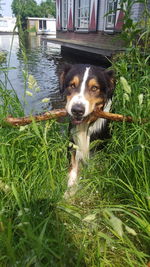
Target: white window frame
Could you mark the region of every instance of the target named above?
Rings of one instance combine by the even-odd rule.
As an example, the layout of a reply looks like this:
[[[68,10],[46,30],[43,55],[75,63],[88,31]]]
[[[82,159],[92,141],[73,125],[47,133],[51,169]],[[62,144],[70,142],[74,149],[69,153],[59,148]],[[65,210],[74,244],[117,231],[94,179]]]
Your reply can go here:
[[[106,13],[107,15],[105,17],[105,29],[103,30],[110,32],[114,32],[115,26],[116,12],[118,11],[116,10],[117,4],[117,0],[107,0],[106,3],[105,15]],[[112,4],[112,9],[111,7]]]
[[[76,2],[76,6],[75,11],[76,9],[75,20],[75,25],[76,31],[82,31],[87,32],[89,29],[90,12],[90,0],[77,0]],[[87,11],[87,15],[83,13],[86,13]]]
[[[62,30],[65,31],[67,30],[68,18],[68,0],[62,0]]]

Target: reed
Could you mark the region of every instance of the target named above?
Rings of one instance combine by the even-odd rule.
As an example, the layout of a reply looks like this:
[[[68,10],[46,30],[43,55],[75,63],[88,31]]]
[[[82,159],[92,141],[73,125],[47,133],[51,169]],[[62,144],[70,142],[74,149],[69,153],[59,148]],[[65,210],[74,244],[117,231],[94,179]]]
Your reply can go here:
[[[142,47],[138,43],[135,47],[131,47],[126,52],[114,57],[113,64],[116,73],[117,83],[113,103],[113,112],[135,117],[135,123],[131,124],[124,122],[111,122],[110,129],[112,137],[107,142],[102,150],[93,154],[87,166],[83,166],[77,192],[68,202],[63,198],[67,183],[66,178],[68,168],[67,149],[69,142],[67,133],[68,122],[61,124],[53,120],[45,122],[34,123],[16,128],[10,127],[0,128],[0,258],[1,266],[104,266],[146,266],[149,260],[150,242],[150,181],[149,177],[150,155],[150,122],[149,118],[150,102],[150,71],[148,46]],[[21,116],[22,108],[13,92],[8,92],[1,82],[0,86],[1,102],[1,119],[8,115],[8,109],[12,116]],[[142,118],[148,118],[147,122],[143,124],[137,123]],[[98,144],[93,142],[90,147],[94,148]],[[145,38],[144,31],[139,38]]]

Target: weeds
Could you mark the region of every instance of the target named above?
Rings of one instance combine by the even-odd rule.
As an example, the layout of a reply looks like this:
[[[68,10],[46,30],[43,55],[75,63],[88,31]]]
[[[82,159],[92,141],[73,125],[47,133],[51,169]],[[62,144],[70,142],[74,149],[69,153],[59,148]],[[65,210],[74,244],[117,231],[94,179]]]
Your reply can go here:
[[[111,122],[110,127],[112,137],[103,149],[94,155],[87,166],[83,167],[78,192],[69,202],[63,201],[63,196],[66,186],[66,175],[68,166],[67,155],[67,149],[69,142],[67,135],[67,123],[62,125],[54,121],[43,123],[32,123],[32,125],[18,128],[0,127],[0,134],[0,247],[0,258],[1,266],[111,266],[145,266],[149,260],[150,242],[150,181],[149,177],[150,155],[150,124],[149,120],[150,100],[150,66],[147,46],[141,51],[141,47],[137,45],[135,50],[132,46],[125,52],[115,57],[113,63],[116,74],[117,82],[115,94],[113,100],[113,112],[134,116],[135,123],[127,123]],[[19,115],[22,110],[13,91],[9,91],[1,84],[0,88],[1,100],[1,117],[11,114]],[[31,76],[24,80],[28,83],[30,90],[37,88],[36,80]],[[145,123],[138,122],[143,118],[147,118]]]

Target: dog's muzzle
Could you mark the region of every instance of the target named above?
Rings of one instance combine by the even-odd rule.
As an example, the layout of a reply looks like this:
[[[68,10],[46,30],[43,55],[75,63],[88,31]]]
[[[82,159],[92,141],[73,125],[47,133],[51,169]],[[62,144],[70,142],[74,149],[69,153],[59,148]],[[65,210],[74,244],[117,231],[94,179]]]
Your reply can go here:
[[[73,118],[73,123],[78,124],[82,122],[85,112],[85,108],[83,104],[82,104],[76,103],[78,104],[74,104],[71,109],[71,113]]]

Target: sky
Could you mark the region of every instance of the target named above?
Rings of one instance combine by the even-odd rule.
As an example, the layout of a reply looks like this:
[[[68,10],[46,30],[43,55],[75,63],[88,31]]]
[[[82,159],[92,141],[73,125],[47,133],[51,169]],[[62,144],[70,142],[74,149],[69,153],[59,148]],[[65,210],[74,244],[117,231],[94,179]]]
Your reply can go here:
[[[6,3],[0,7],[2,7],[2,12],[1,12],[3,16],[12,16],[11,6],[12,0],[0,0],[4,3]],[[35,1],[39,4],[41,1],[42,0],[37,0]]]

